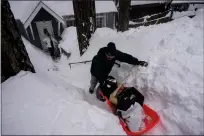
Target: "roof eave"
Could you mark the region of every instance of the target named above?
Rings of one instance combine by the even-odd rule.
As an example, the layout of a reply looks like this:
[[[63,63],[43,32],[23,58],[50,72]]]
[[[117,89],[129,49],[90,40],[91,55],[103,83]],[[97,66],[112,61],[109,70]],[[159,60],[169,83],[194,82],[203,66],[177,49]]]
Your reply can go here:
[[[42,8],[44,8],[47,12],[51,14],[62,23],[65,25],[64,19],[60,16],[57,14],[45,4],[41,1],[40,1],[36,7],[28,18],[24,23],[24,27],[27,28],[30,24],[34,18],[40,10]]]

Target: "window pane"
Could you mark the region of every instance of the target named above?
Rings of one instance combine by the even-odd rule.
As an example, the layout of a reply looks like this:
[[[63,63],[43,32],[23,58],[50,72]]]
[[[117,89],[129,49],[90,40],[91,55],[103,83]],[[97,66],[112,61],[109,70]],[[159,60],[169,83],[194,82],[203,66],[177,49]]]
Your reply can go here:
[[[67,27],[74,26],[75,26],[75,21],[73,20],[68,20],[66,21],[67,23]]]
[[[104,18],[103,17],[99,17],[97,18],[96,19],[96,26],[97,28],[104,27]]]

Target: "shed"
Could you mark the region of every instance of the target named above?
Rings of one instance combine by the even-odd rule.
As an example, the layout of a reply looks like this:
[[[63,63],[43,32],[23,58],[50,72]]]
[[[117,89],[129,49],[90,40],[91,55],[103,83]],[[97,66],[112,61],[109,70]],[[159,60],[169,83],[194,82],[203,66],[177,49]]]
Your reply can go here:
[[[44,49],[45,46],[43,41],[44,37],[43,29],[46,28],[49,32],[56,40],[60,40],[61,39],[61,35],[65,27],[73,26],[75,25],[74,20],[74,16],[73,5],[72,1],[9,1],[11,8],[12,11],[16,20],[19,29],[22,35],[27,39],[34,45],[42,49]],[[104,27],[115,28],[115,15],[117,12],[117,10],[113,1],[95,1],[96,11],[96,23],[97,27]]]

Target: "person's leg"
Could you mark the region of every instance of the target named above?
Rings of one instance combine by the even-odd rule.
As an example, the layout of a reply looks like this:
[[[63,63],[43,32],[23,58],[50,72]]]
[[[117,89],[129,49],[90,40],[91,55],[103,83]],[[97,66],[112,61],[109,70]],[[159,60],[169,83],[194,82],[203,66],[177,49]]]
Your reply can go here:
[[[56,48],[52,47],[52,55],[51,55],[54,61],[55,57],[55,49]]]
[[[52,56],[52,48],[50,46],[48,49],[50,53],[50,56]]]
[[[91,76],[90,87],[89,92],[92,94],[93,93],[96,86],[98,82],[98,80],[96,79],[97,78],[92,75]]]
[[[100,100],[104,102],[105,101],[105,97],[104,99],[103,97],[100,93],[101,89],[100,90],[100,86],[98,86],[96,92],[96,97]]]

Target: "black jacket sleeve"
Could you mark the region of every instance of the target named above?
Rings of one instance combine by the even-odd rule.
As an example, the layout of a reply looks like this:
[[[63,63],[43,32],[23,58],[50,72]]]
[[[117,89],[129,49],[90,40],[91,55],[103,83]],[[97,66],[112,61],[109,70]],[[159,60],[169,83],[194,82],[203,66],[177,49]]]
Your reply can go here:
[[[129,64],[136,65],[138,64],[138,59],[134,57],[133,56],[126,53],[124,53],[120,51],[117,50],[116,53],[116,60],[123,62],[125,62]]]

